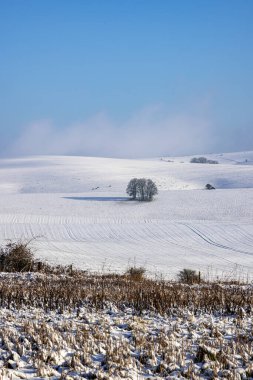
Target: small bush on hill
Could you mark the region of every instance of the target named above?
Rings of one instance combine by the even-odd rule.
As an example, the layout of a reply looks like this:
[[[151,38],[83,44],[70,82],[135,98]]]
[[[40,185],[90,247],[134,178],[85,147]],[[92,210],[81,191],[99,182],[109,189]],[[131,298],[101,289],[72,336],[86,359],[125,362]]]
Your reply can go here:
[[[23,241],[18,241],[16,242],[10,242],[4,246],[0,248],[0,272],[38,272],[46,274],[65,275],[70,276],[77,277],[86,273],[84,270],[80,270],[73,268],[73,265],[52,265],[46,262],[39,260],[35,259],[35,257],[31,247],[30,246],[30,241],[25,242]]]
[[[208,190],[212,190],[216,188],[210,184],[206,184],[205,189]]]
[[[179,282],[180,282],[188,284],[200,283],[201,281],[200,271],[198,274],[195,270],[189,269],[183,269],[183,270],[179,272],[178,277]]]
[[[0,248],[0,271],[11,272],[33,271],[37,263],[36,263],[33,252],[29,246],[29,242],[25,242],[19,241],[17,242],[10,242],[4,247]]]
[[[131,280],[136,281],[142,281],[140,280],[144,279],[146,270],[144,267],[131,267],[126,271],[125,275],[131,279]]]

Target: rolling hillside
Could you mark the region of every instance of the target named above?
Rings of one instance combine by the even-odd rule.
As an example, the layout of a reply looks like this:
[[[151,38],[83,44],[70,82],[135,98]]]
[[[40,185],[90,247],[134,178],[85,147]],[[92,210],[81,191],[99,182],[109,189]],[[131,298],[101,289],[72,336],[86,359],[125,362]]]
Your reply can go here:
[[[128,265],[144,265],[151,275],[160,274],[169,278],[174,276],[180,269],[188,267],[203,271],[208,276],[224,275],[251,276],[253,269],[253,151],[218,155],[203,155],[208,158],[218,160],[218,165],[190,163],[191,157],[166,157],[154,159],[137,160],[83,157],[61,157],[47,156],[0,160],[0,241],[36,238],[32,243],[36,249],[36,254],[54,263],[73,264],[84,269],[123,272]],[[128,200],[125,191],[128,181],[134,177],[149,177],[157,183],[159,194],[152,203],[141,203]],[[203,190],[208,182],[216,187],[215,191]]]

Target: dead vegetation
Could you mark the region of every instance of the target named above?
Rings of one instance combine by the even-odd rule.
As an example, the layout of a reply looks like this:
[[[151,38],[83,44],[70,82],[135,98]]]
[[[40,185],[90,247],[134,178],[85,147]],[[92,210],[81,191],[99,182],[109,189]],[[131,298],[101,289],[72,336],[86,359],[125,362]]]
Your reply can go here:
[[[15,274],[11,276],[3,274],[0,277],[0,306],[8,308],[20,308],[24,306],[35,307],[40,307],[46,310],[57,310],[61,312],[65,310],[77,309],[85,304],[97,310],[105,308],[112,303],[118,308],[122,310],[127,307],[131,307],[137,315],[147,311],[169,315],[173,313],[176,308],[186,308],[195,314],[200,310],[211,313],[218,312],[222,314],[236,314],[243,308],[246,313],[250,313],[253,306],[253,288],[249,285],[241,285],[205,284],[189,285],[175,282],[157,281],[143,277],[134,282],[130,275],[91,275],[73,270],[64,274],[33,274],[21,275]]]
[[[34,271],[38,269],[36,263],[37,265],[34,255],[30,246],[30,241],[24,242],[22,241],[14,242],[10,242],[0,249],[0,271],[7,272],[15,272],[30,271]]]
[[[132,308],[137,315],[147,311],[168,315],[173,313],[175,309],[184,308],[196,313],[200,310],[211,313],[218,312],[222,314],[236,314],[243,308],[247,313],[251,312],[253,304],[253,287],[248,285],[221,283],[203,283],[200,273],[190,269],[185,269],[179,272],[178,281],[174,282],[150,279],[145,276],[145,267],[129,267],[124,275],[109,274],[111,275],[95,274],[91,275],[87,272],[74,269],[70,266],[52,266],[46,263],[36,260],[28,242],[9,242],[0,252],[0,271],[15,272],[11,275],[1,274],[0,279],[0,306],[8,308],[35,307],[40,307],[46,310],[56,310],[60,311],[77,309],[84,305],[88,305],[97,310],[102,309],[112,303],[118,308],[122,310],[126,307]],[[22,275],[17,272],[27,272]]]
[[[101,308],[102,304],[97,304],[94,299],[87,299],[86,303],[73,308],[73,299],[66,310],[61,309],[54,298],[54,305],[58,307],[53,310],[47,309],[48,297],[43,302],[40,292],[37,307],[22,305],[21,309],[15,310],[15,303],[9,305],[9,309],[0,308],[1,327],[0,332],[0,377],[9,378],[11,373],[22,379],[22,371],[32,367],[34,378],[77,379],[124,379],[142,378],[159,379],[163,378],[172,379],[218,379],[222,378],[234,380],[250,379],[253,373],[253,353],[252,312],[241,308],[236,315],[209,314],[200,309],[194,313],[186,307],[174,307],[168,315],[161,316],[158,312],[144,312],[140,315],[135,314],[138,309],[121,304],[119,309],[114,302],[109,302]],[[38,288],[38,280],[32,279],[26,287]],[[116,284],[118,279],[107,278],[101,280],[108,284]],[[94,281],[87,281],[86,286],[94,294]],[[99,279],[91,279],[103,286]],[[109,294],[107,286],[105,286],[105,294]],[[46,283],[40,283],[40,288]],[[65,297],[71,294],[66,292]],[[30,305],[36,301],[30,301]]]
[[[201,277],[201,273],[199,272],[198,274],[195,270],[189,269],[184,269],[179,272],[178,277],[179,282],[192,285],[193,284],[202,282]]]
[[[144,267],[131,267],[122,275],[91,274],[68,267],[55,267],[36,261],[29,249],[24,253],[23,245],[11,243],[3,252],[2,268],[6,271],[16,268],[16,273],[0,273],[0,378],[9,378],[13,375],[24,379],[26,368],[32,368],[33,376],[41,379],[52,377],[59,379],[130,379],[142,376],[148,378],[229,379],[243,380],[253,377],[253,332],[252,328],[253,304],[253,288],[251,284],[225,283],[203,283],[199,274],[192,270],[186,269],[180,272],[178,281],[153,280],[146,277]],[[32,269],[36,272],[26,272],[26,268]]]
[[[146,271],[144,267],[140,267],[132,266],[134,267],[129,267],[125,273],[126,277],[133,281],[142,281],[144,278]]]

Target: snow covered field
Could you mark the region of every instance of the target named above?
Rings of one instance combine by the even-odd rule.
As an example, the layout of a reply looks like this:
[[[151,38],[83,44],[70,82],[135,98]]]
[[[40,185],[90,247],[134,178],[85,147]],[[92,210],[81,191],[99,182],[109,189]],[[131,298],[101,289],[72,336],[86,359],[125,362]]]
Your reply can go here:
[[[204,313],[196,317],[190,312],[182,311],[172,318],[146,314],[141,317],[133,315],[131,309],[120,311],[98,311],[82,308],[77,316],[74,312],[61,315],[56,312],[43,313],[40,309],[31,308],[17,311],[0,309],[0,320],[2,343],[0,347],[0,375],[2,380],[34,379],[38,380],[47,379],[57,380],[61,379],[72,380],[90,379],[107,380],[146,380],[172,380],[189,378],[194,380],[215,379],[227,379],[240,380],[253,379],[251,334],[252,328],[251,317],[215,316]]]
[[[143,278],[136,281],[132,277],[122,276],[94,276],[78,272],[71,275],[52,275],[24,273],[0,273],[0,379],[55,380],[80,380],[84,379],[113,380],[172,380],[177,379],[208,380],[214,379],[241,380],[253,379],[253,350],[252,319],[253,285],[196,284],[191,286],[182,284],[161,282]]]
[[[208,276],[253,276],[253,152],[203,156],[220,161],[218,165],[188,163],[191,157],[146,159],[140,160],[82,157],[59,157],[47,156],[0,160],[0,244],[10,240],[36,238],[33,244],[36,248],[38,257],[44,258],[53,263],[72,264],[82,269],[113,271],[124,271],[128,265],[143,265],[152,275],[161,273],[167,278],[173,277],[180,269],[189,267],[203,272]],[[154,201],[149,203],[142,203],[128,200],[125,190],[129,180],[134,177],[149,177],[156,182],[159,192]],[[215,191],[202,190],[208,182],[216,187]]]

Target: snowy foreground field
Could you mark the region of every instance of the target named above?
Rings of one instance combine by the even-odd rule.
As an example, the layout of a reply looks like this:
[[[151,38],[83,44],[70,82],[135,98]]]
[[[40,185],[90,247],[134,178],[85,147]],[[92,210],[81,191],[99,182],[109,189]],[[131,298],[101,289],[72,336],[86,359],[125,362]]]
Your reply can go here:
[[[36,249],[36,255],[52,263],[63,264],[72,264],[78,268],[108,272],[124,272],[127,267],[133,265],[144,266],[150,275],[162,275],[166,278],[173,278],[181,268],[190,268],[201,271],[206,277],[213,278],[217,276],[251,278],[253,270],[253,152],[204,156],[219,161],[218,165],[189,163],[190,157],[137,160],[81,157],[34,157],[18,159],[0,159],[0,244],[10,240],[37,238],[32,244]],[[128,200],[125,190],[129,180],[134,177],[148,177],[156,182],[159,192],[154,201],[149,203],[142,203]],[[216,191],[203,190],[207,183],[214,184]]]
[[[36,250],[36,257],[52,264],[72,265],[86,272],[48,268],[46,273],[0,273],[0,379],[57,380],[85,379],[112,380],[141,380],[180,379],[207,380],[216,379],[239,380],[253,379],[253,287],[251,283],[253,275],[253,151],[235,154],[209,155],[205,157],[217,160],[219,164],[190,164],[190,157],[135,160],[75,157],[37,157],[0,160],[0,244],[34,238],[31,248]],[[125,191],[128,181],[134,177],[148,177],[156,182],[160,192],[153,202],[128,201]],[[184,268],[200,270],[205,283],[190,285],[168,281]],[[144,266],[148,275],[137,279],[123,274],[130,266]],[[232,279],[248,281],[248,284],[231,284]],[[207,183],[214,185],[216,190],[203,190]],[[218,277],[228,281],[208,283]]]
[[[136,280],[121,276],[96,276],[86,275],[62,276],[37,274],[1,274],[0,280],[0,376],[2,380],[32,379],[71,380],[93,379],[104,380],[132,380],[191,379],[195,380],[214,379],[240,380],[253,379],[253,336],[252,321],[253,287],[249,285],[203,284],[190,286],[182,284],[161,282],[148,279]]]

